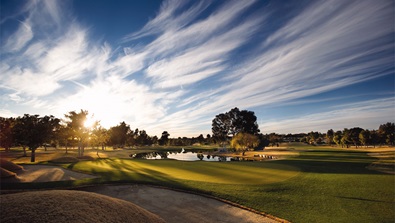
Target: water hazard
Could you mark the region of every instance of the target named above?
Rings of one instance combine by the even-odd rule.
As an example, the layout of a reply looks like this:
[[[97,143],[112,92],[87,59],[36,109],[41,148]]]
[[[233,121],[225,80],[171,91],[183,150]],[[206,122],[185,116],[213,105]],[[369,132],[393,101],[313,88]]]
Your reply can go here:
[[[205,154],[197,152],[187,152],[183,148],[181,152],[172,151],[156,152],[142,153],[129,155],[133,158],[148,159],[152,160],[165,159],[171,159],[183,161],[219,161],[223,162],[230,161],[240,161],[238,160],[240,159],[231,157]]]

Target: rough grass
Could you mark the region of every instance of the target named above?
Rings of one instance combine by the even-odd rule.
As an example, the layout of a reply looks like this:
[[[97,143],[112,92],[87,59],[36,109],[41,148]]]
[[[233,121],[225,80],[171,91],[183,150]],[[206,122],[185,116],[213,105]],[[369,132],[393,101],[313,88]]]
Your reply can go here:
[[[164,220],[148,211],[129,202],[122,200],[106,196],[88,192],[76,191],[53,190],[47,191],[26,192],[13,194],[0,195],[1,207],[1,223],[12,222],[54,222],[58,223],[79,222],[120,222],[143,223],[157,223],[164,222]]]

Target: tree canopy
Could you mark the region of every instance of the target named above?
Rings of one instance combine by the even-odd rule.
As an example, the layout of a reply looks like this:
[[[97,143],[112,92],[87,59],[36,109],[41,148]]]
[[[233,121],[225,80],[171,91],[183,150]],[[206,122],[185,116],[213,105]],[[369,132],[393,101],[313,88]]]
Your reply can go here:
[[[257,118],[253,111],[241,110],[241,111],[236,107],[227,112],[219,114],[212,120],[212,130],[213,136],[221,140],[226,140],[229,136],[234,137],[238,132],[248,133],[254,135],[258,134],[260,131],[257,122]]]
[[[232,148],[234,148],[239,151],[242,151],[244,157],[245,152],[249,149],[251,149],[257,147],[259,144],[259,138],[255,135],[254,135],[247,133],[239,132],[232,138],[231,143]]]
[[[39,115],[30,115],[26,114],[22,117],[18,117],[14,127],[14,131],[16,136],[17,143],[30,149],[32,153],[31,158],[31,162],[35,162],[35,150],[41,146],[45,143],[49,143],[55,137],[58,130],[60,126],[60,120],[53,116],[49,116],[39,117]]]

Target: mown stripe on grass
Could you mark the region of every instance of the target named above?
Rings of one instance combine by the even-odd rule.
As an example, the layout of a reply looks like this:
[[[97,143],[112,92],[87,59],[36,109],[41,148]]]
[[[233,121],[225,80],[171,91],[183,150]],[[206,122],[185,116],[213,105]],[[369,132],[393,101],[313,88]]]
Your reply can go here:
[[[72,169],[89,172],[101,175],[105,177],[110,177],[109,180],[122,181],[140,180],[145,176],[151,179],[161,179],[165,178],[172,179],[199,181],[222,184],[267,184],[284,181],[297,175],[300,173],[298,168],[283,164],[272,162],[202,162],[187,162],[171,160],[139,160],[117,159],[100,159],[100,160],[80,162],[74,165]]]

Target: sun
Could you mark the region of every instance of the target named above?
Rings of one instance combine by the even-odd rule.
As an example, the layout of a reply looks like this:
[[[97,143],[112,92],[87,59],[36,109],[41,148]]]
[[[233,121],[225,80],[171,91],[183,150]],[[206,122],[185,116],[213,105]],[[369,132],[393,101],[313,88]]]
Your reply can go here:
[[[95,121],[93,114],[92,116],[88,116],[84,123],[84,127],[88,129],[92,129],[97,121],[96,119]]]

